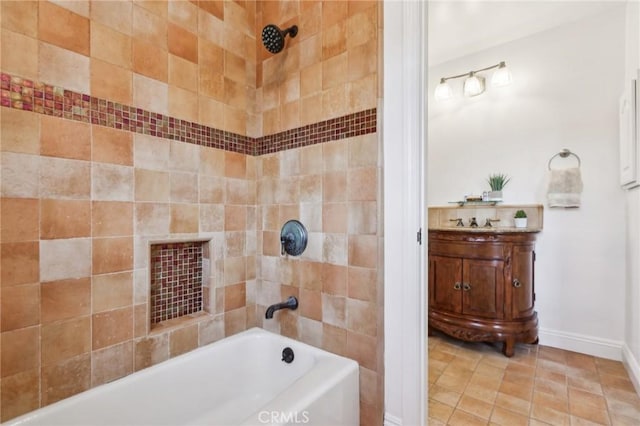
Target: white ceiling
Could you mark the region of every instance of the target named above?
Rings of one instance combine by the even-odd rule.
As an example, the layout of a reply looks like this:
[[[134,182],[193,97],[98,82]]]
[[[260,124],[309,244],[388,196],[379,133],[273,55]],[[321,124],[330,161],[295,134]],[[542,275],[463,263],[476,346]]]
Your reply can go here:
[[[543,1],[515,0],[507,1],[473,0],[462,1],[454,0],[443,0],[439,1],[429,1],[428,13],[429,17],[428,58],[430,66],[438,64],[516,39],[524,37],[570,22],[576,21],[588,16],[606,12],[609,8],[621,6],[623,2],[613,0],[607,1],[563,1],[553,0]]]

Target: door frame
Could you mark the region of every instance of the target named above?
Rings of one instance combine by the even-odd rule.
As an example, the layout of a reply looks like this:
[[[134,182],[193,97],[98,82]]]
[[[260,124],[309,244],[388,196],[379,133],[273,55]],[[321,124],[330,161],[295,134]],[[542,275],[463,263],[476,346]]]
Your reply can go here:
[[[384,234],[384,303],[385,425],[426,425],[427,370],[426,305],[427,301],[426,248],[427,243],[426,196],[427,78],[427,2],[417,1],[384,1],[383,28],[384,90],[381,108],[383,148]],[[416,240],[421,231],[421,244]]]

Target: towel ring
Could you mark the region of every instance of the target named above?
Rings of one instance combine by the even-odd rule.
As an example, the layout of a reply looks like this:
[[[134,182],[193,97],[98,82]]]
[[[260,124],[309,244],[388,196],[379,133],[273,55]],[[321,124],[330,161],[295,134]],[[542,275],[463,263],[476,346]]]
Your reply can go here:
[[[551,170],[551,163],[555,158],[559,156],[562,158],[566,158],[571,155],[575,157],[577,159],[578,163],[578,169],[581,165],[581,162],[580,157],[576,154],[565,148],[551,157],[548,163],[548,169]]]

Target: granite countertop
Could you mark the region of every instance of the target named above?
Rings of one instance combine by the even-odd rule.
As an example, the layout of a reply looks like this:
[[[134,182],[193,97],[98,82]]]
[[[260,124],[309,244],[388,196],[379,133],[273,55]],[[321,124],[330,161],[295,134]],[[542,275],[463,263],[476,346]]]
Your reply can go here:
[[[432,226],[434,227],[429,227],[428,231],[447,231],[460,232],[483,233],[536,233],[541,231],[541,229],[529,227],[525,228],[505,227],[487,227],[479,226],[474,228],[467,226],[463,227],[459,227],[453,226],[444,227]]]

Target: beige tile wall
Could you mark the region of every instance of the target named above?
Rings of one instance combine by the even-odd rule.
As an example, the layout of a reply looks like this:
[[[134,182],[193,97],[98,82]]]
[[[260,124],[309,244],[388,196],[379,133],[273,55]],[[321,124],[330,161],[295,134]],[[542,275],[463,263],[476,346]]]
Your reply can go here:
[[[464,226],[468,228],[472,218],[475,218],[480,228],[483,228],[486,223],[487,219],[491,219],[493,228],[513,229],[515,225],[513,220],[516,211],[521,210],[525,211],[527,218],[527,228],[535,230],[543,230],[544,209],[543,205],[538,204],[516,205],[477,205],[471,204],[463,206],[454,205],[448,206],[432,206],[428,208],[429,228],[456,228],[457,219],[462,219]]]
[[[378,165],[378,137],[376,133],[262,156],[258,158],[257,170],[258,218],[262,231],[258,235],[258,261],[255,287],[248,290],[257,305],[257,324],[265,328],[357,360],[361,367],[361,412],[363,425],[382,424],[383,375],[382,370],[382,269],[381,197],[379,193],[381,170]],[[308,247],[300,257],[281,256],[279,236],[282,225],[289,219],[299,219],[308,230]],[[265,307],[284,300],[291,294],[299,298],[299,309],[295,311],[280,311],[270,320],[264,319]]]
[[[348,1],[291,0],[287,1],[257,1],[256,16],[257,86],[256,97],[262,124],[262,134],[270,134],[376,107],[379,95],[377,78],[379,41],[378,32],[381,21],[379,17],[382,9],[379,2],[362,0]],[[286,37],[286,48],[279,54],[271,54],[263,47],[260,36],[263,27],[268,24],[275,24],[283,29],[295,24],[299,29],[296,38]]]
[[[256,206],[255,157],[58,119],[26,111],[2,108],[2,196],[0,208],[1,287],[0,292],[0,400],[3,420],[53,402],[247,328],[246,286],[255,280],[256,244]],[[204,239],[210,241],[211,262],[207,288],[207,315],[173,323],[173,327],[150,331],[148,317],[148,242],[175,239]],[[38,131],[23,132],[25,122]]]
[[[247,156],[2,107],[1,261],[0,318],[0,418],[4,420],[121,376],[245,328],[245,281],[253,279],[256,249],[247,244],[255,240],[255,159]],[[213,2],[64,2],[2,1],[2,71],[130,105],[246,135],[248,93],[255,89],[255,78],[239,67],[255,68],[253,24],[255,3]],[[208,315],[150,334],[148,323],[148,240],[207,238],[211,240],[212,264],[208,283]],[[230,217],[245,217],[245,221],[225,224],[225,209]]]
[[[254,31],[256,2],[214,1],[63,1],[54,2],[44,1],[2,1],[2,70],[26,78],[161,113],[245,135],[258,136],[247,131],[256,127],[249,115],[255,95],[256,44]]]
[[[383,408],[381,230],[377,138],[376,134],[281,152],[259,158],[7,108],[0,108],[1,147],[0,212],[0,420],[5,420],[162,361],[222,337],[262,323],[265,306],[292,292],[300,297],[301,309],[293,315],[281,315],[263,326],[360,361],[362,424],[381,424]],[[258,137],[377,106],[381,3],[374,2],[296,1],[120,1],[1,1],[1,71],[251,137]],[[210,240],[207,314],[150,332],[147,315],[149,241],[194,238]],[[300,259],[280,258],[278,232],[285,219],[299,217],[311,231],[309,247]],[[262,47],[259,34],[266,23],[299,24],[300,32],[283,53],[273,56]]]

